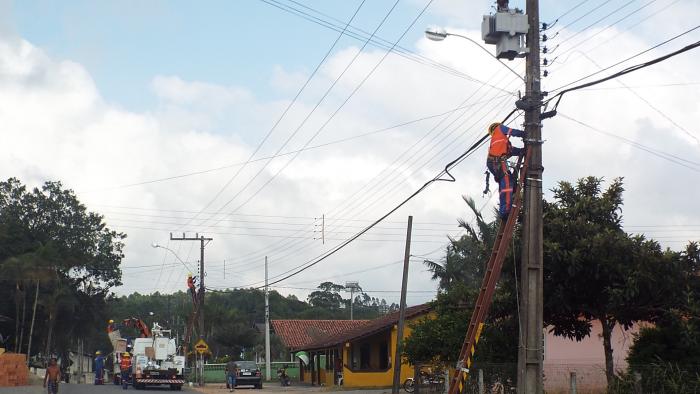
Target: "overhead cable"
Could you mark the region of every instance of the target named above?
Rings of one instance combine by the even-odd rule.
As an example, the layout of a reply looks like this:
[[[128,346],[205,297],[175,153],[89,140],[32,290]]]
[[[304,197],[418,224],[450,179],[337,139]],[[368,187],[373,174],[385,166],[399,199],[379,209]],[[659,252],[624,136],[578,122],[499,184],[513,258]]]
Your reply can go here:
[[[455,165],[474,152],[490,135],[487,134],[482,137],[461,155],[446,165],[444,169],[433,178],[425,183],[425,184],[371,224],[348,239],[312,261],[297,267],[290,273],[267,284],[272,285],[281,282],[302,272],[312,267],[336,253],[371,229],[400,208],[432,184],[439,181],[453,182],[456,180],[449,172]],[[504,122],[517,111],[513,109],[506,117],[503,121]],[[449,178],[443,178],[446,174]]]
[[[415,52],[408,48],[398,45],[394,46],[392,42],[376,35],[368,39],[370,43],[379,48],[387,50],[407,59],[433,68],[451,75],[465,79],[471,82],[484,84],[485,83],[470,75],[430,58]],[[340,26],[330,20],[341,22],[341,21],[329,15],[295,1],[289,1],[291,2],[324,17],[324,18],[312,15],[291,5],[275,0],[259,0],[267,4],[311,22],[335,31],[340,31]],[[343,32],[344,34],[359,41],[366,41],[370,33],[355,26],[351,26]],[[514,95],[514,92],[509,92],[494,85],[485,84],[491,88]]]
[[[615,63],[578,79],[556,88],[549,91],[550,94],[560,90],[581,81],[589,78],[602,72],[640,56],[657,48],[675,40],[696,30],[700,28],[700,24],[694,27],[689,29],[666,40],[651,47]],[[581,89],[584,87],[591,86],[593,85],[589,85],[583,86],[583,85],[575,89]],[[675,56],[672,53],[671,56]]]
[[[251,161],[283,119],[284,118],[319,70],[326,60],[330,55],[337,44],[344,34],[342,32],[336,39],[304,83],[282,113],[278,118],[262,140],[251,154],[248,159],[224,185],[210,200],[201,210],[201,212],[205,211],[219,197],[238,176],[246,166]],[[350,19],[345,25],[345,30],[354,19],[364,4],[366,0],[362,0]],[[281,148],[277,153],[278,154],[280,152]]]
[[[564,94],[573,91],[596,85],[601,83],[630,73],[645,68],[663,61],[675,56],[696,48],[700,45],[700,41],[698,41],[668,54],[640,64],[632,66],[608,76],[603,78],[579,85],[559,91],[556,95],[547,100],[547,104],[556,98],[557,99],[554,105],[554,109],[557,108]],[[589,75],[571,83],[565,85],[557,89],[561,89],[565,86],[569,86],[576,82],[589,77]],[[695,28],[691,30],[700,29],[700,25]],[[590,75],[598,74],[601,70]]]
[[[342,78],[363,52],[370,41],[366,41],[328,88],[298,126],[284,142],[275,153],[277,156],[284,148],[302,128],[321,105],[326,98]],[[350,94],[328,119],[304,145],[303,148],[307,147],[344,106],[374,72],[386,57],[386,55],[380,61]],[[243,193],[252,183],[267,167],[273,159],[270,159],[261,167],[251,179],[216,211],[220,212],[224,209]],[[234,208],[231,212],[235,212],[248,202],[264,188],[285,168],[299,156],[300,152],[297,152],[283,165],[281,169],[266,182],[243,203]],[[383,26],[398,4],[400,0],[396,0],[393,5],[385,15],[372,33],[375,34]]]

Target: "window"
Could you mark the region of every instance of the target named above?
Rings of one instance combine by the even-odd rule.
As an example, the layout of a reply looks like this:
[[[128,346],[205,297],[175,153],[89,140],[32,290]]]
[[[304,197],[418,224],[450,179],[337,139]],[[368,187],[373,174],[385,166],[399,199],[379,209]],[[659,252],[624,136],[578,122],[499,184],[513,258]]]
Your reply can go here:
[[[367,370],[365,369],[370,369],[370,358],[371,348],[369,343],[363,343],[360,347],[360,369]]]
[[[384,341],[379,343],[379,369],[388,369],[389,367],[389,355],[388,342]]]
[[[390,359],[389,332],[385,331],[366,338],[351,342],[348,367],[355,371],[382,372],[390,369]]]

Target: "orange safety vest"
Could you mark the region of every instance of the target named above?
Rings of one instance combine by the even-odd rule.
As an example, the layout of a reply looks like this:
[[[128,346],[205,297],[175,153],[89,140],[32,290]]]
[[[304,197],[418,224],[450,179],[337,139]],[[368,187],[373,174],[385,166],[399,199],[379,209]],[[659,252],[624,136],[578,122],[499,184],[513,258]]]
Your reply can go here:
[[[131,362],[130,358],[124,357],[123,357],[120,363],[120,370],[123,371],[128,371],[128,370],[131,366]]]
[[[489,156],[500,157],[506,155],[510,152],[512,146],[509,140],[510,134],[510,129],[508,129],[508,135],[505,135],[502,130],[500,125],[496,127],[491,137],[489,149]]]
[[[192,277],[188,277],[187,280],[187,284],[188,288],[193,289],[194,289],[194,281]]]

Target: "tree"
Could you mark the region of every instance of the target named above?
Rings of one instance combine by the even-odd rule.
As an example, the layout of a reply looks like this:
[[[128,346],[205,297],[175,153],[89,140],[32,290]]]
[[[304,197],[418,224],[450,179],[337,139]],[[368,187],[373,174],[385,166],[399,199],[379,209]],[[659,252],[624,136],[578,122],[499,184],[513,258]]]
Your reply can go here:
[[[663,252],[657,242],[648,240],[641,236],[631,237],[622,230],[623,183],[621,178],[614,179],[607,189],[602,191],[602,178],[589,177],[580,179],[575,185],[562,181],[554,191],[554,203],[544,202],[544,278],[545,322],[553,327],[554,334],[580,340],[591,333],[591,321],[597,320],[601,323],[608,385],[612,385],[614,378],[613,352],[611,341],[612,331],[616,324],[628,329],[635,322],[653,320],[663,312],[664,300],[676,299],[675,274],[668,255]]]
[[[471,315],[482,281],[485,269],[497,231],[498,221],[486,222],[472,198],[462,197],[475,217],[474,226],[461,218],[457,221],[467,233],[458,239],[451,239],[443,262],[426,261],[425,264],[432,273],[432,279],[438,282],[438,297],[433,303],[434,317],[423,319],[413,324],[411,336],[406,339],[403,355],[412,363],[430,361],[451,365],[457,361]],[[504,264],[500,282],[496,291],[485,328],[481,336],[475,358],[476,362],[515,362],[517,355],[517,343],[511,340],[517,337],[517,314],[514,274],[516,264]],[[506,262],[514,261],[514,255],[509,253]]]
[[[674,265],[674,271],[680,272],[680,282],[675,281],[681,291],[677,292],[675,300],[667,299],[664,311],[654,322],[654,326],[642,328],[637,335],[628,355],[627,361],[632,369],[641,369],[652,364],[669,363],[689,372],[700,373],[700,317],[700,278],[697,273],[700,266],[700,248],[697,242],[690,242],[681,253],[667,252],[674,254],[672,261]]]
[[[37,294],[35,289],[39,289],[37,300],[37,321],[47,321],[27,338],[27,343],[43,337],[43,348],[46,353],[53,352],[59,346],[65,349],[75,337],[71,334],[76,330],[89,331],[89,326],[98,324],[104,314],[103,301],[111,288],[120,284],[121,272],[119,265],[123,256],[122,251],[125,235],[109,230],[100,215],[87,211],[72,191],[63,189],[60,182],[46,182],[42,187],[29,190],[16,179],[12,178],[0,184],[0,281],[15,281],[15,286],[0,288],[0,298],[11,299],[12,295],[6,293],[14,289],[23,289],[16,294],[22,300],[12,305],[16,316],[20,316],[19,309],[21,304],[22,313],[15,334],[16,347],[20,352],[24,338],[27,298]],[[77,315],[86,316],[83,320],[75,319]]]
[[[345,287],[331,282],[323,282],[316,288],[320,289],[309,294],[308,301],[312,306],[331,309],[338,309],[344,302],[342,297],[339,293],[345,289]]]

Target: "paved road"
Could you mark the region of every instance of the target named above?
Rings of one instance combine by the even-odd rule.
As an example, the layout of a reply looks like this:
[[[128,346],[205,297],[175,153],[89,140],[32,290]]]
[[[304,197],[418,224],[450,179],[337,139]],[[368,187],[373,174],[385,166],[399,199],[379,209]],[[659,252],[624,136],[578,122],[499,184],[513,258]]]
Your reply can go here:
[[[126,391],[122,390],[121,386],[109,385],[99,386],[80,384],[68,384],[62,383],[59,388],[59,394],[125,394],[129,392],[133,394],[142,393],[158,393],[175,392],[164,386],[161,388],[149,388],[146,390],[134,390],[132,386]],[[334,392],[320,387],[296,386],[286,387],[282,387],[272,384],[260,390],[252,388],[236,388],[235,394],[270,394],[285,393],[294,394],[304,393]],[[0,394],[43,394],[47,392],[39,385],[8,388],[0,388]],[[228,392],[224,385],[214,384],[209,384],[206,388],[195,390],[193,388],[183,387],[183,391],[192,394],[202,393],[203,394],[223,394]],[[341,394],[389,394],[392,390],[343,390]]]
[[[128,392],[137,393],[143,393],[143,390],[134,390],[132,386],[127,391],[122,390],[121,386],[110,385],[98,386],[82,384],[68,384],[62,383],[59,387],[59,394],[123,394]],[[33,385],[35,386],[30,386],[7,388],[0,388],[0,394],[43,394],[47,391],[40,385]],[[149,388],[147,392],[161,393],[170,392],[169,388],[164,386],[161,388]],[[183,392],[188,392],[193,393],[187,388],[183,387]],[[171,391],[174,393],[178,391]]]

